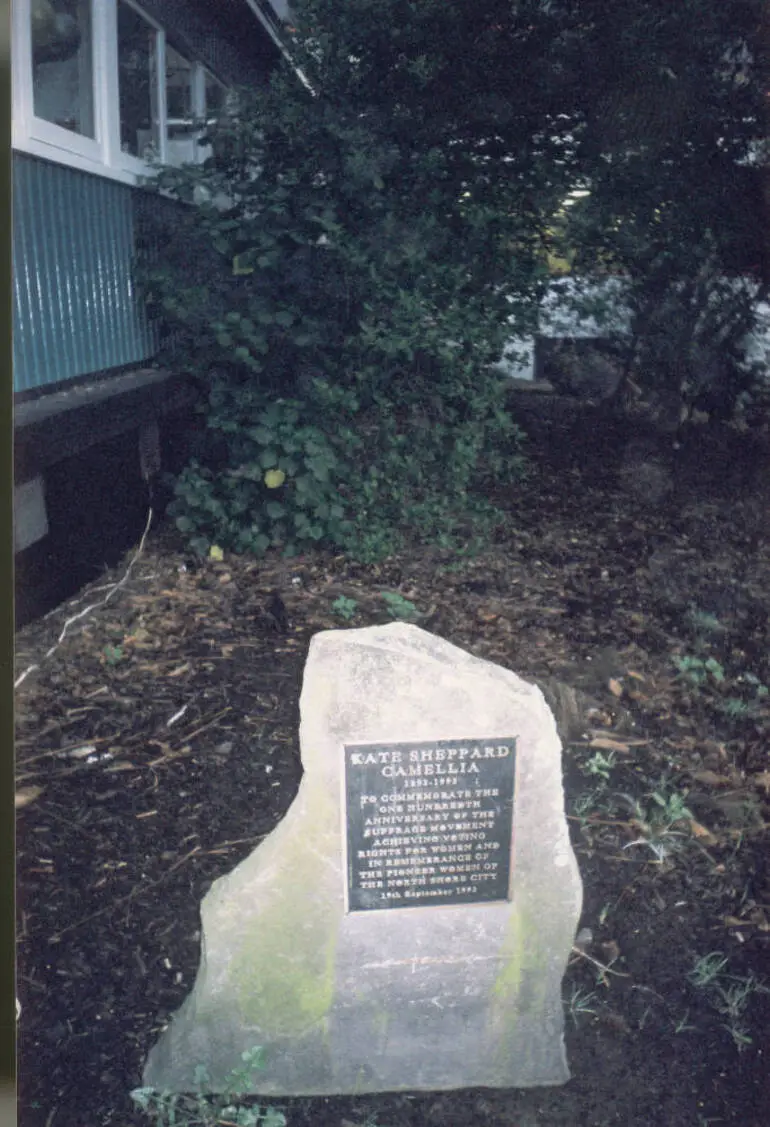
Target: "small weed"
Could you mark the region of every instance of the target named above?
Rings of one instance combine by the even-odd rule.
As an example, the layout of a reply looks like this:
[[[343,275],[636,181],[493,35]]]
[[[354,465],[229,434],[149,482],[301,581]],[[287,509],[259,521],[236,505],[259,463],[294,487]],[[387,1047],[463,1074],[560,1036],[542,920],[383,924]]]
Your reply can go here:
[[[568,1011],[576,1027],[577,1027],[581,1017],[588,1015],[595,1015],[596,1011],[594,1007],[596,1000],[596,996],[594,992],[585,990],[579,987],[573,987],[568,1003]]]
[[[753,994],[758,993],[770,993],[770,989],[750,974],[744,977],[727,974],[728,960],[722,953],[715,951],[699,958],[688,975],[691,985],[709,990],[709,999],[715,1010],[726,1019],[722,1027],[729,1032],[738,1053],[753,1043],[743,1019]]]
[[[610,771],[614,767],[616,758],[614,752],[606,756],[597,750],[592,756],[581,768],[584,774],[598,776],[605,780],[609,780]]]
[[[123,649],[120,645],[112,645],[108,644],[104,648],[103,652],[106,663],[111,666],[114,666],[124,659],[125,655]]]
[[[753,1043],[751,1038],[746,1029],[742,1024],[736,1022],[732,1022],[723,1026],[729,1033],[738,1052],[741,1052]]]
[[[381,597],[385,602],[389,612],[393,618],[405,621],[413,621],[419,617],[419,612],[415,604],[398,593],[392,592],[380,592]]]
[[[648,794],[653,805],[645,809],[638,799],[626,794],[621,795],[631,808],[633,820],[641,832],[641,837],[624,845],[625,849],[640,845],[649,848],[658,861],[662,861],[681,846],[680,840],[685,834],[673,828],[693,816],[680,794],[676,791],[668,793],[662,787]]]
[[[331,608],[334,613],[346,621],[350,621],[354,616],[358,606],[357,601],[344,595],[340,595],[331,605]]]
[[[757,676],[750,672],[742,673],[738,678],[738,682],[743,682],[753,687],[755,692],[755,696],[759,699],[764,699],[770,694],[770,690],[765,684],[761,683]]]
[[[733,1020],[743,1015],[753,994],[763,989],[753,976],[749,974],[747,978],[738,978],[734,980],[732,986],[726,987],[717,984],[715,988],[717,997],[714,1001],[715,1008],[721,1013]]]
[[[667,827],[681,821],[692,818],[692,813],[685,804],[681,795],[677,792],[672,792],[668,795],[659,791],[651,792],[650,797],[657,806],[657,811],[653,810],[652,818],[653,824],[662,824]]]
[[[728,960],[719,952],[714,951],[697,959],[692,969],[688,974],[688,979],[695,987],[702,988],[712,985],[723,973],[728,964]]]
[[[681,1018],[676,1023],[674,1029],[675,1034],[680,1034],[691,1031],[694,1031],[696,1027],[693,1025],[688,1023],[689,1011],[688,1009]]]
[[[581,829],[585,829],[588,824],[591,815],[597,812],[600,793],[597,789],[576,795],[572,802],[572,807],[573,815],[580,823]]]
[[[732,695],[725,700],[719,701],[717,705],[718,711],[729,719],[737,720],[746,718],[754,715],[766,699],[770,690],[752,672],[744,672],[735,678],[735,685],[743,689],[743,696]]]
[[[720,703],[718,707],[720,712],[730,719],[735,719],[744,718],[749,715],[752,710],[751,705],[745,701],[735,697],[731,697]]]
[[[130,1093],[135,1103],[153,1119],[158,1127],[216,1127],[225,1122],[234,1127],[286,1127],[286,1118],[282,1112],[272,1107],[249,1106],[234,1102],[252,1086],[257,1071],[263,1067],[264,1055],[261,1047],[255,1047],[241,1054],[242,1065],[233,1070],[229,1075],[222,1093],[211,1095],[205,1093],[210,1078],[204,1065],[198,1065],[195,1070],[195,1081],[198,1091],[196,1095],[156,1090],[152,1088],[137,1088]]]
[[[674,663],[679,671],[678,676],[682,677],[697,686],[704,686],[708,681],[710,676],[717,684],[725,681],[725,674],[722,666],[715,658],[702,659],[693,655],[675,656]]]
[[[703,611],[694,606],[689,609],[687,616],[691,625],[697,632],[705,634],[712,634],[723,633],[726,628],[714,614]]]

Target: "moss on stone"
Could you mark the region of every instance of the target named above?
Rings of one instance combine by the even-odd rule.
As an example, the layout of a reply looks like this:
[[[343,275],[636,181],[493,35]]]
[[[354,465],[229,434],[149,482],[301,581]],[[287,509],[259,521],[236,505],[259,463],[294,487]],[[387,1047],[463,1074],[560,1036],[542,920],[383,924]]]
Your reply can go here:
[[[326,794],[315,792],[313,809],[306,811],[301,834],[294,833],[282,842],[280,868],[271,882],[270,901],[253,916],[253,930],[243,940],[229,968],[233,997],[238,998],[244,1023],[266,1029],[275,1035],[297,1036],[326,1019],[333,1002],[335,983],[335,953],[343,905],[336,886],[340,881],[329,862],[329,854],[324,845],[330,834],[338,834],[338,812]]]
[[[521,986],[524,963],[526,936],[525,917],[519,905],[511,912],[509,925],[504,939],[499,950],[501,966],[491,991],[501,1010],[508,1006],[515,1007]]]

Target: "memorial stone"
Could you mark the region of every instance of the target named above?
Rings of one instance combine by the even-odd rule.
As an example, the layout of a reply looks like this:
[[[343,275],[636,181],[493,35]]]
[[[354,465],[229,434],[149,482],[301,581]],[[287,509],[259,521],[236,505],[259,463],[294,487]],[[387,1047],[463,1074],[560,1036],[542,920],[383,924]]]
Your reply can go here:
[[[202,955],[195,987],[148,1057],[143,1084],[172,1091],[194,1090],[196,1067],[205,1066],[211,1091],[219,1091],[245,1051],[262,1046],[266,1065],[254,1076],[253,1093],[270,1096],[554,1085],[569,1079],[563,1040],[562,979],[580,913],[582,888],[564,817],[560,742],[553,717],[539,689],[503,668],[474,657],[413,625],[399,624],[317,634],[311,644],[302,688],[300,737],[304,774],[295,800],[281,823],[240,866],[214,884],[202,903]]]

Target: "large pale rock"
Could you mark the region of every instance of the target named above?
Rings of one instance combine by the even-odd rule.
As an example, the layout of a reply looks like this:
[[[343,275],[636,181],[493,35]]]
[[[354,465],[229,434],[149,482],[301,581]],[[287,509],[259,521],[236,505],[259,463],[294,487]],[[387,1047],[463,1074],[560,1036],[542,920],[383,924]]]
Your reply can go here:
[[[569,1078],[564,1049],[561,982],[580,912],[582,888],[564,817],[560,745],[553,717],[539,689],[494,664],[480,660],[413,625],[401,624],[317,634],[311,643],[301,698],[302,785],[286,817],[248,859],[212,887],[202,904],[203,952],[194,989],[148,1057],[144,1084],[176,1091],[193,1090],[196,1065],[206,1065],[212,1090],[219,1090],[244,1051],[263,1045],[267,1064],[255,1077],[252,1091],[264,1095],[304,1095],[471,1087],[521,1087],[561,1084]],[[389,850],[371,848],[394,843],[395,854],[422,853],[425,865],[408,862],[423,888],[410,890],[409,879],[379,882]],[[513,787],[512,826],[495,855],[488,839],[511,821],[504,794]],[[435,851],[448,850],[458,861],[438,874]],[[481,818],[482,832],[451,835],[472,817]],[[349,822],[360,836],[345,858]],[[491,884],[483,884],[481,859],[490,857]],[[432,810],[433,826],[420,826],[418,810]],[[400,837],[408,814],[415,833]],[[511,886],[499,889],[506,870]]]

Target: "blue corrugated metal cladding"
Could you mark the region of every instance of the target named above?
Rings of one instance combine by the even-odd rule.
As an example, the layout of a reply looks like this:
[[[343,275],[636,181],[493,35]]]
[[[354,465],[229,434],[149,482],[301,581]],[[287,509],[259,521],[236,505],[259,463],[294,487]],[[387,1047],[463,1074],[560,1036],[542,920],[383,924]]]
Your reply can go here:
[[[13,160],[14,348],[14,391],[38,389],[105,369],[147,361],[157,349],[132,277],[135,248],[135,190],[120,183],[15,152]]]

